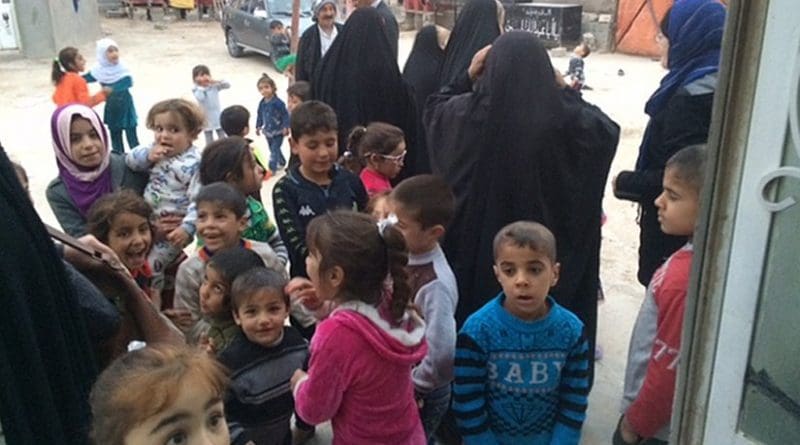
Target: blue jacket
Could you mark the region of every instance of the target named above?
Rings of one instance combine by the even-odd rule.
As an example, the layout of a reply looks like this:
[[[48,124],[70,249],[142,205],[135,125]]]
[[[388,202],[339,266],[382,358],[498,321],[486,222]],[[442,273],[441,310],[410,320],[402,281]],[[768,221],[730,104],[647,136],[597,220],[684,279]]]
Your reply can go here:
[[[263,99],[259,102],[257,114],[256,127],[262,131],[268,138],[282,136],[284,129],[289,128],[289,114],[284,102],[278,96],[274,96],[269,100]]]

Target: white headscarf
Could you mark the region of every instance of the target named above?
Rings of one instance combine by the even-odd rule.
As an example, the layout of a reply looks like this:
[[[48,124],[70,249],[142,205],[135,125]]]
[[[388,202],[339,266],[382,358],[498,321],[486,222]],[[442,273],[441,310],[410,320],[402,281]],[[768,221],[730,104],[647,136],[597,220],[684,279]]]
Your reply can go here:
[[[106,85],[112,84],[127,76],[131,76],[129,71],[119,60],[115,65],[108,60],[107,54],[107,50],[111,47],[119,48],[116,42],[109,38],[104,38],[96,42],[96,55],[98,64],[93,67],[90,72],[93,77],[99,82]]]

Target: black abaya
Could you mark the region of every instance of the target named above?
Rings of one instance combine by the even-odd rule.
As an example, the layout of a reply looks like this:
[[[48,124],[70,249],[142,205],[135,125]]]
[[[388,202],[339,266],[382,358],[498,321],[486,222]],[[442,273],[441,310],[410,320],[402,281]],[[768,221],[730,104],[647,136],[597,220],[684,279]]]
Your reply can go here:
[[[90,419],[88,395],[96,374],[90,343],[76,298],[69,285],[64,268],[51,240],[22,188],[4,151],[0,148],[0,247],[0,286],[3,309],[0,314],[0,419],[7,442],[13,444],[87,444]]]
[[[445,49],[445,58],[440,71],[438,86],[442,87],[452,84],[466,72],[475,53],[487,45],[491,44],[500,34],[500,29],[497,17],[497,6],[495,0],[469,0],[459,13]]]
[[[460,95],[434,94],[427,103],[425,119],[433,173],[443,176],[454,189],[457,204],[456,217],[445,238],[444,248],[458,281],[459,303],[456,316],[459,323],[497,294],[500,288],[492,272],[492,240],[503,226],[518,220],[538,221],[548,227],[556,236],[561,275],[553,294],[557,301],[580,317],[593,347],[595,339],[599,269],[601,203],[609,169],[618,141],[619,127],[599,109],[583,101],[577,93],[557,88],[549,57],[541,44],[532,34],[511,31],[497,39],[486,61],[486,69],[471,93],[468,85],[460,85]]]
[[[330,105],[337,113],[339,130],[339,155],[346,150],[347,136],[353,127],[378,121],[392,124],[402,129],[405,133],[408,152],[413,154],[416,140],[415,105],[409,87],[403,80],[384,29],[381,17],[374,8],[360,8],[354,11],[315,72],[312,84],[312,97]]]
[[[406,164],[417,174],[431,173],[427,147],[424,136],[424,126],[422,122],[422,116],[427,98],[438,89],[438,75],[444,60],[444,51],[439,47],[436,25],[429,25],[423,27],[418,33],[403,71],[403,77],[413,90],[417,113],[417,137],[416,152],[411,156],[406,156]]]

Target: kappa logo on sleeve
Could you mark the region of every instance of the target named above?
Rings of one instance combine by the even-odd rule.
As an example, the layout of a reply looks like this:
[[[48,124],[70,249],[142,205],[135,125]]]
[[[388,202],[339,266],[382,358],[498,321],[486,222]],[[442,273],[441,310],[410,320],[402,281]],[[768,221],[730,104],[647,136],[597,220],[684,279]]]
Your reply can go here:
[[[299,209],[298,214],[301,216],[306,217],[311,216],[315,216],[315,213],[312,208],[308,205],[304,205]]]

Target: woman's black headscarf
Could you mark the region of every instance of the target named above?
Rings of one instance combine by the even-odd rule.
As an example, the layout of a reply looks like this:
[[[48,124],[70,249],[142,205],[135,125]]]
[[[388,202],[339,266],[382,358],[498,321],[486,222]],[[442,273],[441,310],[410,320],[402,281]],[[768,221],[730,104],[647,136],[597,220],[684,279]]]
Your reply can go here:
[[[439,86],[446,86],[455,82],[458,77],[464,75],[473,57],[477,51],[493,42],[501,34],[497,16],[497,5],[495,0],[470,0],[459,13],[445,49],[445,57],[439,77]]]
[[[546,50],[533,35],[525,32],[509,32],[497,39],[488,56],[484,73],[475,85],[474,91],[448,98],[432,95],[426,110],[426,129],[433,173],[440,175],[454,188],[457,205],[456,216],[445,238],[444,247],[459,284],[459,306],[456,314],[459,323],[497,294],[500,289],[492,272],[494,235],[505,225],[520,220],[538,221],[548,227],[556,237],[561,276],[553,294],[557,301],[580,317],[585,324],[590,343],[594,346],[599,267],[601,202],[608,173],[618,140],[619,127],[597,108],[584,102],[577,93],[558,88]]]
[[[413,153],[416,133],[415,120],[415,105],[408,86],[403,80],[390,46],[380,14],[373,8],[358,8],[348,19],[344,27],[321,62],[319,70],[315,70],[312,92],[313,98],[329,104],[337,113],[339,129],[339,154],[346,150],[347,135],[355,125],[366,125],[377,120],[392,124],[404,130],[409,153]]]
[[[96,374],[89,338],[75,297],[68,283],[64,268],[51,240],[20,184],[4,151],[0,147],[0,244],[3,250],[0,260],[0,288],[3,298],[0,319],[0,419],[8,444],[87,444],[90,419],[88,395]]]
[[[436,25],[426,25],[419,31],[403,71],[403,77],[413,90],[417,113],[417,143],[415,153],[411,156],[406,156],[406,164],[417,174],[430,173],[430,164],[424,137],[424,127],[422,123],[422,116],[427,97],[438,89],[438,77],[444,58],[444,52],[439,45]]]

